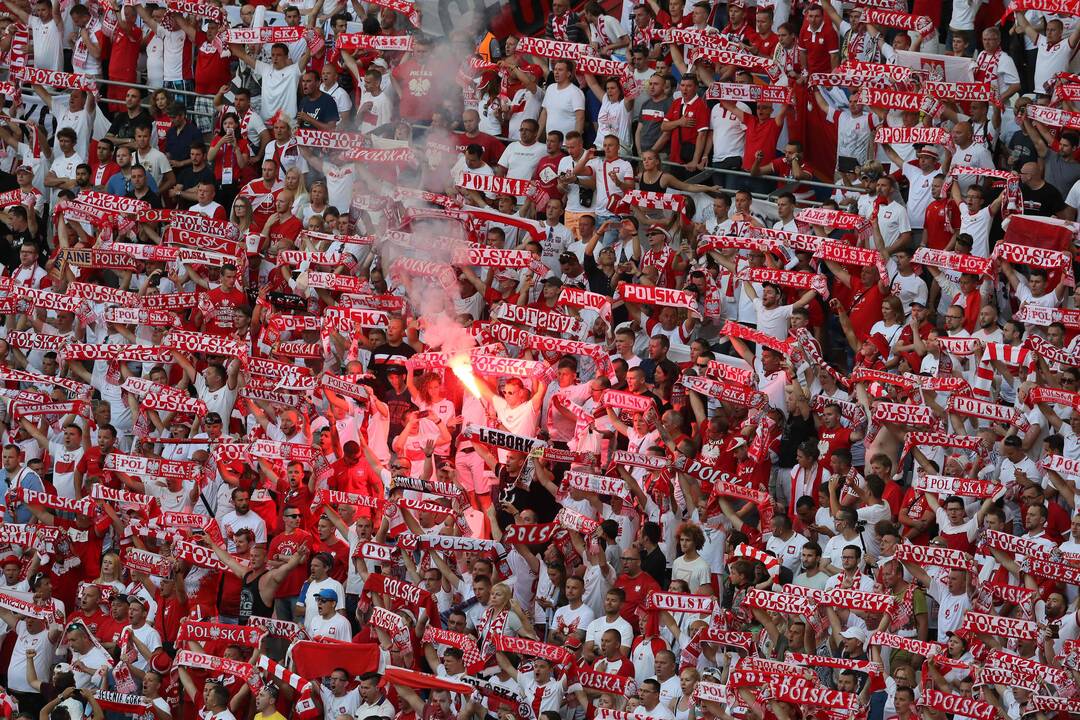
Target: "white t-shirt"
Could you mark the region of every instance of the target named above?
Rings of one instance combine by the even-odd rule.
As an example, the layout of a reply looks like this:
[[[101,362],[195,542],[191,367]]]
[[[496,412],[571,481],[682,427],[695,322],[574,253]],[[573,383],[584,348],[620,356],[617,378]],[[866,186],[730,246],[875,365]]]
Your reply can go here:
[[[952,595],[941,581],[933,579],[927,591],[939,604],[937,624],[938,632],[938,642],[947,642],[947,633],[960,627],[964,615],[972,606],[970,599],[966,593],[956,596]]]
[[[772,535],[766,542],[766,550],[773,552],[783,565],[794,573],[801,567],[801,549],[809,541],[799,533],[794,533],[787,541]]]
[[[43,22],[32,11],[27,22],[31,31],[34,51],[34,66],[38,68],[61,71],[63,67],[62,40],[61,31],[55,16],[47,23]]]
[[[576,112],[585,110],[585,100],[583,91],[572,83],[561,89],[553,83],[546,88],[542,106],[547,112],[545,132],[558,130],[565,134],[576,129]]]
[[[67,179],[74,179],[75,175],[76,167],[84,162],[82,158],[76,151],[69,157],[65,157],[62,153],[55,156],[49,168],[58,178]],[[51,195],[51,203],[55,204],[57,199],[58,189],[53,188]]]
[[[323,636],[347,641],[351,641],[352,635],[351,626],[348,620],[341,613],[334,612],[329,619],[318,615],[309,623],[305,626],[308,632],[312,637]]]
[[[710,128],[713,134],[713,162],[720,162],[730,157],[742,158],[746,134],[746,126],[740,116],[725,109],[719,102],[710,112]],[[736,103],[736,108],[748,114],[750,110],[746,103]]]
[[[793,308],[793,305],[781,305],[766,309],[763,304],[759,295],[758,299],[752,300],[757,320],[757,329],[762,332],[777,339],[783,340],[787,338],[789,330],[789,323]]]
[[[907,211],[909,226],[913,229],[922,229],[924,226],[926,210],[930,203],[934,201],[932,189],[934,176],[939,173],[936,169],[925,175],[917,164],[905,163],[901,168],[903,174],[909,183],[909,189],[907,201]]]
[[[955,0],[953,4],[951,19],[949,22],[949,28],[957,30],[974,30],[974,18],[982,0]]]
[[[208,411],[217,413],[224,423],[228,423],[231,417],[238,393],[238,390],[229,389],[228,381],[217,390],[213,391],[209,390],[204,377],[201,373],[197,373],[194,382],[197,397],[205,403]]]
[[[596,185],[594,193],[592,209],[595,212],[606,212],[609,196],[620,195],[625,191],[618,187],[610,176],[611,171],[617,171],[621,179],[625,181],[633,178],[633,169],[629,162],[622,158],[609,162],[600,156],[589,161],[586,167],[592,170]]]
[[[235,534],[241,530],[246,529],[253,531],[256,543],[265,543],[267,538],[265,521],[256,513],[249,509],[244,515],[240,515],[234,510],[229,512],[221,518],[220,525],[222,533],[226,540],[229,552],[235,552]]]
[[[269,63],[258,61],[255,68],[255,73],[259,79],[262,90],[260,112],[264,120],[268,120],[281,109],[285,118],[295,118],[297,110],[297,88],[301,75],[301,71],[298,65],[292,63],[280,69],[276,69]]]
[[[895,243],[903,233],[911,231],[907,208],[895,201],[879,207],[877,216],[879,228],[884,242],[887,247]]]
[[[503,152],[497,164],[507,169],[506,177],[516,179],[529,180],[533,178],[537,165],[546,154],[546,144],[536,142],[527,146],[519,142],[514,142],[509,144]]]
[[[993,218],[988,207],[981,208],[977,213],[971,214],[969,207],[965,201],[958,204],[961,219],[960,232],[969,234],[973,239],[972,252],[973,256],[989,258],[989,234]]]
[[[618,137],[620,146],[626,149],[630,147],[631,114],[622,100],[611,101],[605,94],[597,118],[597,132],[594,145],[598,148],[602,148],[603,142],[606,135],[613,135]]]
[[[533,437],[538,427],[539,414],[531,400],[527,400],[516,407],[512,407],[502,398],[498,396],[493,396],[491,401],[500,422],[509,432],[529,437]]]
[[[1070,60],[1074,49],[1070,45],[1067,37],[1063,37],[1060,41],[1052,46],[1049,44],[1045,35],[1040,35],[1037,44],[1038,52],[1034,76],[1034,86],[1037,92],[1044,92],[1044,88],[1055,78],[1057,74],[1068,70]]]
[[[973,141],[966,149],[956,148],[953,159],[952,167],[970,167],[991,169],[995,167],[992,156],[986,145]],[[962,193],[966,193],[969,188],[980,179],[974,175],[959,175],[956,181]]]
[[[588,211],[589,208],[584,207],[581,203],[580,198],[580,186],[576,183],[572,183],[567,186],[567,191],[564,198],[566,211],[580,213]],[[576,165],[576,161],[569,155],[567,155],[560,160],[558,167],[558,174],[571,173]],[[1078,197],[1080,197],[1080,191],[1078,191]]]
[[[861,115],[855,116],[847,109],[833,111],[831,120],[837,127],[837,157],[854,157],[860,164],[866,162],[870,156],[870,147],[874,125],[873,116],[864,110]]]

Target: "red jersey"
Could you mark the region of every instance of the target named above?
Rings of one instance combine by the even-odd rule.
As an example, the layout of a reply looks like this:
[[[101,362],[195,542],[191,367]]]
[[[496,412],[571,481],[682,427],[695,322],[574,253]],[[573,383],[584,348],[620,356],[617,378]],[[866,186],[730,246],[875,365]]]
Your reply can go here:
[[[518,66],[523,72],[532,74],[538,83],[542,82],[544,75],[543,69],[538,65],[524,61],[518,56]],[[526,86],[517,80],[515,76],[511,74],[506,82],[505,92],[501,93],[510,98],[514,98],[519,90]]]
[[[252,206],[252,219],[250,227],[252,232],[260,232],[267,219],[275,212],[276,200],[284,186],[280,183],[275,183],[272,187],[268,185],[260,178],[247,183],[238,194],[249,200]]]
[[[329,574],[334,579],[344,584],[347,579],[350,556],[349,544],[335,536],[331,543],[326,543],[317,537],[313,539],[312,553],[327,552],[334,557],[334,564]]]
[[[687,103],[680,95],[672,103],[665,117],[666,120],[678,120],[686,116],[694,117],[695,123],[692,127],[679,127],[671,131],[670,136],[669,155],[673,162],[684,163],[692,161],[696,143],[700,133],[708,131],[709,127],[709,111],[704,101],[698,95]]]
[[[806,53],[806,69],[808,73],[830,73],[832,69],[831,54],[839,54],[840,45],[839,38],[832,24],[827,19],[818,31],[811,30],[809,25],[804,25],[799,34],[798,48]]]
[[[199,30],[196,35],[195,88],[196,93],[211,95],[216,94],[220,87],[229,83],[232,76],[230,69],[230,63],[232,56],[227,43],[224,42],[220,33],[214,40],[210,40],[205,32]]]
[[[112,176],[120,172],[120,166],[115,162],[110,160],[108,163],[97,163],[91,167],[91,184],[96,186],[105,187]]]
[[[397,66],[392,72],[392,76],[397,82],[397,87],[400,92],[400,114],[402,119],[412,122],[429,119],[438,101],[435,85],[437,81],[432,70],[428,64],[428,58],[417,59],[411,53],[409,58]]]
[[[142,44],[143,34],[142,28],[134,24],[125,29],[124,24],[117,24],[110,43],[107,66],[107,79],[123,82],[134,83],[137,77],[138,63]],[[126,94],[127,88],[121,86],[109,84],[107,88],[107,98],[117,100],[123,100]]]
[[[235,287],[230,291],[226,292],[219,286],[205,294],[206,302],[200,302],[200,306],[209,305],[212,311],[204,314],[204,332],[220,336],[226,336],[232,333],[234,329],[234,308],[246,306],[248,302],[247,294]]]
[[[290,556],[296,554],[302,546],[306,545],[310,548],[314,543],[313,535],[305,530],[299,529],[291,533],[275,535],[271,541],[267,555],[269,561],[286,562]],[[296,596],[307,578],[308,570],[305,564],[299,564],[282,582],[275,593],[275,598],[284,598]]]
[[[500,158],[504,150],[503,144],[495,137],[483,132],[478,132],[476,136],[470,137],[465,133],[460,133],[456,134],[457,152],[464,153],[468,145],[473,144],[479,145],[484,151],[482,157],[483,161],[490,165],[496,164]]]
[[[623,589],[626,595],[625,601],[620,612],[621,616],[633,625],[637,620],[637,609],[647,596],[654,591],[660,591],[660,587],[654,578],[647,573],[641,572],[637,577],[632,578],[627,574],[622,574],[617,577],[614,586]]]
[[[832,454],[841,448],[850,450],[852,443],[850,437],[853,429],[849,427],[838,427],[834,429],[829,429],[822,425],[818,430],[819,441],[818,445],[820,453],[819,465],[829,469]]]
[[[924,217],[924,245],[932,249],[944,249],[950,241],[955,230],[960,227],[960,214],[959,209],[955,202],[950,199],[936,199],[928,205]]]
[[[864,289],[857,274],[851,274],[853,296],[849,308],[849,312],[853,331],[860,342],[867,339],[874,324],[882,319],[882,302],[885,295],[881,290],[879,283],[875,283],[872,287]]]
[[[779,38],[776,33],[770,32],[765,36],[755,35],[755,39],[750,41],[761,56],[772,58],[776,46],[779,42]]]
[[[557,186],[558,166],[565,154],[564,152],[559,155],[554,157],[548,156],[544,156],[537,165],[533,179],[537,181],[541,190],[545,193],[548,199],[553,198],[561,198],[563,194],[559,191]],[[544,208],[538,206],[538,210],[542,212]]]
[[[781,127],[774,119],[768,118],[764,122],[760,121],[755,113],[744,113],[743,121],[747,129],[745,141],[743,161],[743,170],[748,172],[752,168],[757,152],[761,151],[764,155],[764,162],[768,162],[775,158],[777,142],[779,138]]]
[[[286,220],[280,221],[274,225],[269,234],[270,243],[295,240],[304,229],[303,223],[295,215],[290,215]]]

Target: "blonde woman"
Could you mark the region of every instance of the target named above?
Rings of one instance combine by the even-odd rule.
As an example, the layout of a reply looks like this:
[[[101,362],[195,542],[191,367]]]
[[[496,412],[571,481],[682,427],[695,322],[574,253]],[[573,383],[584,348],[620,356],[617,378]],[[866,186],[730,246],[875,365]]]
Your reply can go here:
[[[521,636],[538,640],[532,628],[532,623],[518,602],[513,598],[511,588],[505,583],[500,582],[491,586],[489,601],[487,607],[476,624],[479,635],[481,648],[489,642],[489,638],[499,634],[517,637]],[[479,579],[474,579],[474,586]]]
[[[690,720],[697,717],[696,712],[691,706],[691,701],[697,684],[701,678],[700,674],[696,668],[687,668],[679,674],[681,695],[673,710],[675,720]]]
[[[112,587],[119,592],[123,592],[126,586],[120,579],[121,566],[118,554],[110,551],[104,554],[101,560],[100,569],[100,574],[93,584],[100,585],[106,585]]]
[[[303,174],[298,168],[294,167],[286,171],[284,182],[285,190],[291,193],[294,199],[292,210],[293,214],[300,218],[303,210],[309,203],[309,194],[305,182]]]

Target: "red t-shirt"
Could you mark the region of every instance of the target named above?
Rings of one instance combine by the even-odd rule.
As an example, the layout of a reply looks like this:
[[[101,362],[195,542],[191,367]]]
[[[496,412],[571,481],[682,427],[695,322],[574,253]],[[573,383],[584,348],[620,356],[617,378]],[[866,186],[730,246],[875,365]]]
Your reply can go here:
[[[779,41],[778,34],[771,32],[765,36],[755,35],[755,39],[751,41],[754,46],[762,56],[772,58],[774,50]]]
[[[671,131],[670,136],[669,155],[673,162],[679,162],[683,163],[692,161],[696,142],[700,132],[706,132],[709,128],[709,111],[703,100],[697,95],[687,104],[680,95],[672,103],[665,117],[668,120],[678,120],[688,115],[694,118],[695,122],[694,127],[680,127]]]
[[[292,533],[275,535],[270,543],[267,556],[271,560],[287,561],[288,557],[297,553],[302,545],[313,546],[314,538],[310,533],[303,529],[299,529]],[[291,571],[282,582],[275,593],[275,598],[284,598],[296,596],[307,577],[309,571],[305,564],[300,564]]]
[[[532,74],[538,83],[542,81],[544,77],[543,69],[538,65],[527,62],[519,58],[518,67],[524,72]],[[511,74],[504,94],[509,98],[513,99],[516,95],[518,90],[525,86],[516,80],[516,76]]]
[[[400,112],[401,118],[412,122],[430,119],[438,99],[436,95],[434,84],[438,81],[425,60],[418,60],[410,57],[395,68],[391,73],[397,81],[397,86],[400,90]]]
[[[270,187],[260,178],[249,182],[238,194],[252,202],[252,220],[250,228],[251,232],[260,232],[267,219],[275,212],[276,200],[284,187]]]
[[[233,308],[247,305],[248,301],[246,294],[237,288],[227,292],[220,287],[210,290],[206,295],[209,303],[212,307],[214,312],[206,315],[204,319],[204,331],[210,334],[221,336],[230,335],[234,330],[232,318],[233,314]]]
[[[304,229],[303,223],[295,215],[290,215],[289,218],[274,225],[269,234],[270,242],[280,242],[285,240],[294,241]]]
[[[119,165],[112,161],[106,163],[98,163],[92,166],[91,175],[91,184],[104,187],[108,182],[111,177],[120,171]]]
[[[877,282],[869,289],[863,289],[857,272],[852,272],[851,276],[853,297],[849,309],[849,313],[853,331],[857,339],[863,341],[870,336],[870,331],[874,324],[882,319],[882,301],[885,296]]]
[[[228,84],[232,76],[230,69],[230,63],[232,56],[227,43],[221,42],[216,45],[208,40],[207,34],[199,30],[196,35],[195,89],[197,93],[212,95],[223,85]]]
[[[476,144],[483,148],[482,160],[489,165],[493,165],[497,163],[501,156],[504,150],[503,144],[495,137],[483,132],[479,132],[475,137],[470,137],[463,133],[459,133],[455,136],[458,152],[463,153],[469,144]]]
[[[823,24],[821,30],[817,32],[812,31],[808,25],[804,25],[799,35],[798,48],[807,53],[807,73],[827,73],[833,70],[830,57],[833,52],[838,53],[840,45],[838,35],[830,22],[826,20]]]
[[[839,449],[845,448],[850,450],[852,443],[850,439],[852,428],[846,427],[839,427],[835,429],[829,429],[822,425],[818,430],[819,446],[823,443],[827,444],[827,450],[821,454],[819,463],[826,468],[830,468],[830,461],[833,453]]]
[[[635,578],[631,578],[625,573],[618,576],[613,586],[623,589],[626,594],[625,601],[620,612],[621,616],[633,625],[637,622],[637,608],[651,592],[660,591],[660,587],[654,578],[646,573],[642,572]]]
[[[350,549],[348,543],[335,537],[332,542],[326,543],[317,537],[313,538],[312,553],[327,552],[333,556],[335,561],[329,575],[343,584],[347,581],[348,565],[350,561]]]
[[[88,614],[80,610],[73,613],[68,619],[69,624],[77,620],[81,620],[96,638],[101,642],[108,642],[112,640],[102,635],[102,630],[107,628],[112,619],[110,614],[102,611],[98,608],[95,612]]]
[[[122,25],[117,25],[110,42],[107,69],[107,77],[112,80],[116,80],[124,82],[134,82],[137,76],[138,64],[141,49],[143,34],[142,28],[133,24],[126,31]],[[107,85],[107,96],[111,99],[123,99],[126,94],[127,87],[113,85]]]
[[[776,155],[776,146],[781,130],[781,126],[772,117],[761,123],[755,113],[744,113],[743,120],[747,129],[745,141],[743,161],[743,169],[748,172],[752,168],[757,151],[761,151],[764,155],[764,162],[772,162]]]
[[[533,179],[537,181],[541,189],[546,193],[549,198],[561,198],[563,194],[558,189],[557,183],[558,167],[565,153],[563,153],[556,157],[546,156],[539,161],[535,170]],[[546,182],[541,178],[546,176],[551,178]],[[538,208],[539,212],[543,212],[544,208]],[[544,172],[549,169],[551,172]]]
[[[944,249],[951,239],[953,230],[946,230],[946,214],[948,218],[948,225],[954,230],[960,227],[961,220],[958,206],[951,199],[938,199],[930,203],[925,211],[924,230],[924,244],[931,249]]]

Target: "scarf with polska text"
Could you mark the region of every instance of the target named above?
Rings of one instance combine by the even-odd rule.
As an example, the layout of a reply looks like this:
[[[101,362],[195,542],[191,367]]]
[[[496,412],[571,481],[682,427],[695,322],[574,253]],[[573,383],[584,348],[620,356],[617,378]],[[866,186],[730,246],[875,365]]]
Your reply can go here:
[[[398,613],[379,606],[374,606],[368,619],[372,626],[386,631],[389,636],[393,651],[403,652],[411,648],[411,633],[409,627]]]
[[[889,10],[874,8],[868,8],[863,11],[862,22],[878,26],[917,32],[925,39],[936,31],[931,18],[924,15],[916,15]]]
[[[747,266],[741,269],[737,276],[739,280],[761,283],[767,283],[802,290],[813,290],[818,293],[822,300],[829,300],[828,279],[820,273],[804,271],[792,271],[775,268],[762,267],[756,268]]]
[[[317,494],[317,499],[320,505],[332,506],[335,505],[348,505],[362,507],[366,507],[375,510],[381,510],[386,503],[384,499],[380,497],[376,497],[342,491],[330,490],[326,488],[320,488]]]
[[[568,307],[587,308],[597,311],[603,320],[610,325],[612,321],[612,313],[611,298],[605,295],[570,286],[562,286],[556,307]]]
[[[1025,339],[1023,347],[1046,359],[1050,363],[1065,367],[1080,367],[1080,358],[1064,349],[1055,347],[1043,338],[1032,333]]]
[[[1080,112],[1075,112],[1053,107],[1039,106],[1033,103],[1025,109],[1026,116],[1032,120],[1051,127],[1060,128],[1064,130],[1075,130],[1080,129]]]
[[[1050,270],[1057,270],[1063,273],[1062,281],[1069,287],[1076,286],[1072,268],[1073,257],[1071,252],[1059,251],[1007,242],[997,242],[991,255],[991,260],[1003,259],[1012,264],[1018,264]]]
[[[739,67],[752,73],[766,75],[774,84],[781,76],[781,70],[778,64],[770,57],[764,57],[741,51],[726,50],[698,47],[688,49],[686,60],[688,65],[692,65],[703,59],[718,65]]]
[[[982,276],[991,276],[993,260],[949,251],[933,249],[928,247],[919,247],[915,252],[912,258],[912,262],[917,264],[952,270],[957,272]]]
[[[555,523],[566,530],[577,532],[586,538],[592,535],[599,526],[600,522],[568,508],[563,507],[558,513],[555,519]]]
[[[363,592],[387,595],[399,603],[408,607],[415,615],[421,610],[425,611],[429,619],[440,618],[438,608],[434,598],[428,591],[400,580],[394,579],[380,573],[370,573],[364,583]]]
[[[475,640],[472,636],[462,633],[443,629],[434,624],[430,624],[426,627],[421,643],[426,644],[438,644],[460,649],[463,653],[463,660],[467,673],[475,673],[483,669],[485,664]]]
[[[199,669],[228,675],[238,678],[250,687],[253,692],[258,692],[263,686],[262,679],[252,664],[189,650],[179,650],[174,660],[178,666]],[[213,638],[216,640],[225,638]]]
[[[888,423],[933,429],[938,429],[943,427],[940,419],[933,412],[929,406],[898,403],[880,402],[874,406],[871,417],[874,423]]]
[[[1009,424],[1017,428],[1020,433],[1026,432],[1030,425],[1021,411],[1016,408],[967,397],[953,395],[948,399],[947,412],[955,414]]]
[[[939,116],[942,110],[942,104],[939,100],[919,92],[909,92],[868,86],[864,85],[856,93],[856,100],[865,106],[870,107],[915,112],[933,117]]]
[[[874,249],[851,246],[839,241],[823,240],[813,257],[819,260],[835,262],[842,265],[864,267],[872,266],[878,269],[879,277],[883,279],[889,277],[881,253]]]
[[[705,101],[715,101],[720,100],[750,102],[763,102],[787,105],[792,105],[792,88],[788,86],[765,85],[719,82],[715,82],[707,89],[705,97]]]
[[[180,625],[177,637],[177,643],[193,641],[203,643],[207,641],[220,641],[229,644],[235,644],[253,648],[258,647],[262,639],[267,634],[264,629],[256,627],[197,621],[186,618]]]
[[[1026,324],[1032,324],[1042,326],[1047,326],[1054,322],[1060,322],[1067,328],[1073,330],[1080,329],[1080,310],[1074,309],[1047,307],[1025,302],[1021,304],[1019,311],[1013,315],[1013,319]]]
[[[714,399],[748,408],[758,413],[764,412],[768,406],[768,396],[761,391],[720,380],[697,376],[683,375],[678,382],[687,389]]]
[[[733,338],[745,340],[770,348],[783,355],[792,356],[792,340],[780,340],[762,331],[753,329],[729,319],[721,329],[720,334]]]
[[[954,495],[965,497],[984,499],[992,496],[1001,488],[1000,484],[973,478],[961,478],[939,475],[927,475],[917,474],[912,484],[913,489],[924,492],[931,492],[944,497]]]
[[[699,319],[702,317],[697,309],[696,298],[692,292],[661,287],[620,282],[616,290],[617,299],[620,299],[627,303],[670,307],[687,310],[690,315]]]
[[[9,489],[5,497],[9,507],[14,503],[21,503],[37,505],[50,509],[80,515],[91,515],[93,511],[93,499],[85,498],[76,501],[60,496],[45,492],[32,490],[22,487],[16,487]]]
[[[804,226],[820,226],[852,231],[856,233],[861,240],[869,239],[870,233],[870,223],[868,219],[857,214],[817,207],[818,208],[806,208],[799,211],[795,218],[797,224]]]

